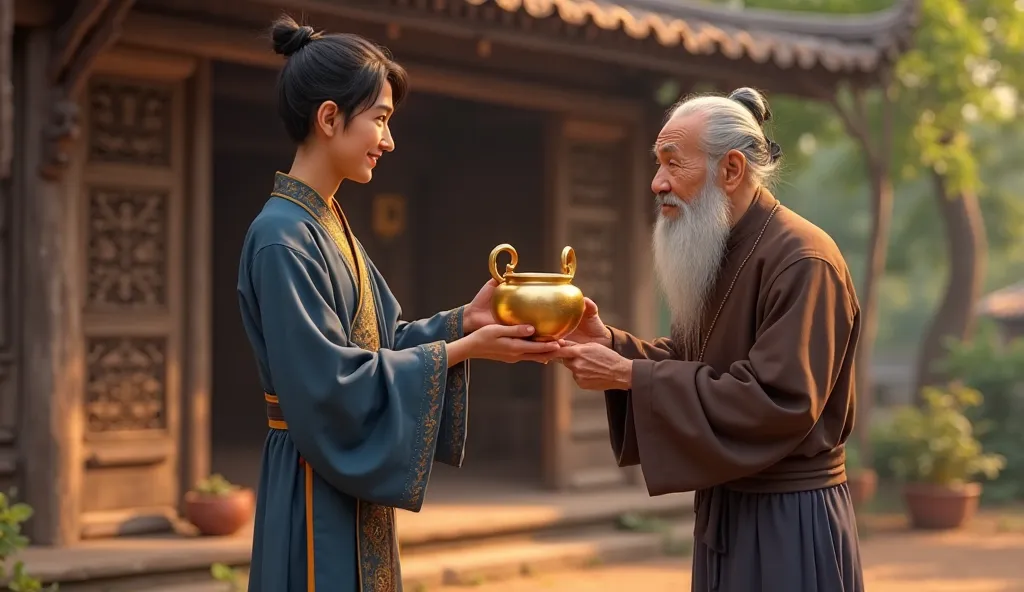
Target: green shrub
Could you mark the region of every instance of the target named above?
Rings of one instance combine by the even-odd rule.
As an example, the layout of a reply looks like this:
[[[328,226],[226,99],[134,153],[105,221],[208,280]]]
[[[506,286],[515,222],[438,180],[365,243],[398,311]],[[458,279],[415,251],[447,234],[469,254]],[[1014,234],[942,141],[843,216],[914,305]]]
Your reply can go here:
[[[987,323],[982,325],[972,341],[963,343],[949,343],[949,352],[942,362],[942,370],[951,378],[981,392],[984,397],[981,405],[969,410],[967,415],[974,422],[977,437],[986,450],[1002,455],[1005,459],[1005,466],[998,479],[985,487],[984,500],[998,502],[1024,498],[1024,339],[1017,339],[1005,344],[1000,342],[994,324]]]
[[[909,482],[924,482],[942,485],[952,485],[971,481],[980,476],[992,479],[997,477],[1005,462],[1001,455],[985,453],[981,443],[975,436],[973,424],[965,414],[966,410],[981,405],[982,397],[979,391],[962,386],[954,385],[946,389],[926,388],[923,393],[924,405],[920,407],[908,406],[899,411],[888,428],[887,437],[895,454],[890,458],[891,467],[896,476]]]
[[[25,571],[23,561],[14,561],[13,566],[9,566],[10,560],[29,545],[29,539],[21,534],[22,524],[33,516],[33,509],[29,505],[22,503],[11,503],[7,495],[0,493],[0,580],[6,583],[6,589],[12,592],[40,592],[44,590],[40,581],[30,576]],[[55,584],[44,589],[50,592],[54,592],[59,588]]]

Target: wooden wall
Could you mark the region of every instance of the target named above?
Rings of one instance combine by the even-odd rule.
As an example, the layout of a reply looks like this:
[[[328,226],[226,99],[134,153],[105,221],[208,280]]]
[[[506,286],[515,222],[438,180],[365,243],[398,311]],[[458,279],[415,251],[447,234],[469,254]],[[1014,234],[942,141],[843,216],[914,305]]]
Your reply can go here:
[[[51,114],[43,101],[26,101],[25,140],[13,191],[22,197],[14,207],[9,184],[0,186],[0,483],[11,483],[15,424],[33,426],[17,439],[22,461],[34,468],[24,490],[39,512],[33,532],[39,542],[59,544],[83,537],[158,529],[176,514],[181,494],[197,478],[206,475],[210,459],[210,400],[227,396],[221,414],[231,418],[231,405],[251,402],[250,393],[220,385],[211,393],[221,316],[212,296],[220,283],[233,289],[238,255],[217,256],[218,228],[212,214],[231,215],[230,196],[213,193],[213,133],[210,61],[250,51],[244,41],[224,55],[228,43],[182,44],[173,31],[154,30],[101,56],[82,97],[82,132],[66,176],[60,180],[38,181],[41,146]],[[646,191],[647,129],[638,125],[643,109],[631,102],[602,99],[567,89],[414,66],[418,92],[434,96],[436,110],[395,124],[400,151],[379,169],[380,182],[353,189],[352,222],[403,301],[410,318],[461,304],[486,280],[485,256],[497,242],[512,242],[520,251],[522,268],[554,270],[562,245],[573,244],[580,258],[578,285],[601,302],[605,317],[649,334],[644,296],[650,285],[646,259]],[[470,459],[514,460],[556,488],[620,483],[626,478],[614,468],[596,394],[579,392],[557,368],[483,365],[474,373]],[[372,211],[381,193],[403,196],[407,219],[402,237],[376,237]],[[48,95],[45,67],[50,40],[44,31],[33,36],[27,58],[38,65],[22,85],[38,99]],[[256,178],[245,192],[246,218],[265,197]],[[240,148],[248,136],[224,131],[219,139]],[[243,173],[252,165],[241,150],[235,171]],[[20,277],[21,289],[9,287],[7,268]],[[278,166],[278,149],[258,166]],[[15,256],[23,228],[23,252]]]

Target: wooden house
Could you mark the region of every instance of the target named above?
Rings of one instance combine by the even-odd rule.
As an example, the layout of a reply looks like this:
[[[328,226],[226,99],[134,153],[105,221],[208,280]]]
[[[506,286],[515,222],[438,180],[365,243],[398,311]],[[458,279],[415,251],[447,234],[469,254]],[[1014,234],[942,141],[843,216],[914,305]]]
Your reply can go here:
[[[284,10],[323,30],[361,33],[387,46],[412,75],[412,94],[392,121],[398,149],[383,159],[372,184],[343,188],[340,196],[353,225],[412,319],[466,302],[487,278],[487,254],[499,242],[514,244],[524,270],[556,270],[562,246],[573,245],[580,261],[576,284],[599,303],[605,320],[652,338],[658,321],[647,242],[652,217],[650,148],[666,108],[654,96],[667,81],[686,91],[701,82],[726,90],[740,85],[827,99],[840,84],[871,86],[907,46],[915,17],[914,2],[901,1],[885,12],[847,17],[748,11],[684,0],[354,0],[4,0],[0,10],[0,486],[13,486],[37,510],[29,531],[35,542],[48,545],[163,528],[178,511],[182,491],[214,470],[243,483],[252,482],[267,424],[255,368],[239,321],[235,289],[239,250],[246,227],[269,196],[274,170],[288,170],[292,149],[275,114],[274,76],[282,60],[272,52],[265,29]],[[467,479],[502,479],[552,488],[600,488],[636,480],[639,473],[616,468],[609,449],[602,395],[578,390],[568,374],[550,366],[479,364],[474,367],[468,458],[463,472]]]

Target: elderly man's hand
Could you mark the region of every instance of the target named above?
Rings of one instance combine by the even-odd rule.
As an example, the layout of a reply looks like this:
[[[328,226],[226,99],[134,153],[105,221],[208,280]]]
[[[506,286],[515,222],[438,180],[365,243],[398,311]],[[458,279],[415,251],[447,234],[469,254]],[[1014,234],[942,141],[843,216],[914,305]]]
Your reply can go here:
[[[552,353],[567,368],[573,373],[574,379],[580,388],[591,390],[627,390],[631,388],[632,370],[632,361],[623,357],[616,352],[598,343],[588,343],[582,344],[566,341],[566,346]]]

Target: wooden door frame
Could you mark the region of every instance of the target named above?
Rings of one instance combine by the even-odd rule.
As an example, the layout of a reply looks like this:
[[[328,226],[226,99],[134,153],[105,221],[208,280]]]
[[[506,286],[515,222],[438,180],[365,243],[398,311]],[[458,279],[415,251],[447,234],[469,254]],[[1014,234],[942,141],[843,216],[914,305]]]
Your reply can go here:
[[[176,179],[178,190],[170,195],[179,206],[170,209],[168,247],[178,251],[168,254],[169,272],[172,283],[168,286],[171,326],[167,327],[171,355],[167,388],[168,401],[167,426],[171,434],[171,449],[151,441],[144,450],[127,450],[117,444],[117,439],[106,445],[91,444],[92,454],[85,460],[98,466],[113,466],[170,462],[179,497],[191,484],[188,479],[195,467],[208,466],[208,451],[199,450],[192,444],[207,430],[194,422],[196,400],[201,405],[208,388],[203,387],[204,348],[195,344],[209,341],[196,336],[189,320],[195,310],[202,311],[202,301],[196,302],[197,292],[204,284],[195,285],[194,276],[203,276],[202,268],[197,272],[187,257],[194,251],[197,228],[203,228],[203,219],[195,220],[194,203],[208,201],[209,192],[203,193],[195,180],[193,160],[203,147],[195,145],[192,87],[200,63],[195,57],[164,52],[131,49],[115,46],[97,57],[89,75],[145,82],[176,84],[179,88],[172,125],[180,125],[174,149],[177,155],[172,169],[167,171],[168,179]],[[79,516],[82,537],[107,536],[119,532],[123,524],[132,519],[140,529],[161,528],[162,520],[173,521],[179,501],[162,518],[149,509],[103,512]],[[76,191],[86,188],[86,146],[80,141],[69,179],[75,179]],[[122,327],[119,331],[134,334],[137,328]],[[83,258],[78,270],[83,274],[87,268]],[[85,277],[76,279],[80,286],[85,286]],[[83,320],[83,334],[88,327]]]
[[[182,345],[183,343],[179,417],[179,481],[183,492],[208,475],[210,468],[210,412],[212,341],[212,98],[210,60],[186,53],[129,47],[119,44],[99,57],[94,72],[143,79],[186,82],[184,107],[186,158],[183,164],[185,179],[184,230],[181,278],[187,283],[180,287],[183,310]]]
[[[473,101],[546,112],[555,122],[569,117],[626,126],[635,155],[628,164],[635,192],[629,218],[622,223],[632,239],[632,276],[624,279],[633,285],[630,306],[631,329],[642,336],[653,336],[658,321],[648,298],[653,287],[651,261],[644,239],[649,223],[646,177],[649,173],[649,112],[641,101],[599,97],[587,93],[403,61],[418,90]],[[202,475],[209,462],[209,400],[210,394],[209,303],[209,204],[211,156],[197,143],[193,146],[194,182],[203,185],[193,192],[191,222],[195,251],[189,258],[192,271],[188,275],[194,285],[188,303],[196,312],[190,323],[190,360],[197,373],[188,384],[194,406],[188,416],[201,435],[189,457],[194,468],[189,476]],[[283,61],[260,40],[243,30],[208,25],[182,18],[133,13],[126,20],[120,43],[126,47],[190,55],[207,64],[213,60],[278,69]],[[566,488],[567,447],[566,434],[569,429],[571,377],[553,368],[544,369],[543,421],[544,478],[547,485],[557,489]],[[546,173],[549,228],[546,233],[549,250],[565,236],[559,231],[555,170],[550,168]],[[195,100],[208,102],[211,91],[208,70],[198,70]],[[197,137],[211,138],[211,122],[198,119],[195,125],[202,128]],[[555,149],[558,140],[549,135],[546,150]],[[558,266],[559,252],[551,251],[552,264]],[[558,166],[552,157],[547,159],[553,168]],[[206,248],[207,258],[197,256]],[[205,336],[206,343],[199,343],[199,336]],[[209,114],[209,103],[202,109]]]

